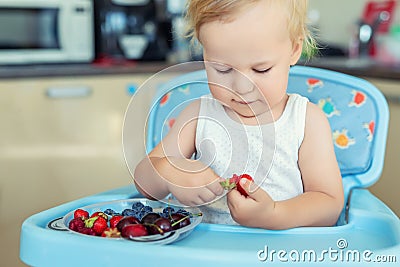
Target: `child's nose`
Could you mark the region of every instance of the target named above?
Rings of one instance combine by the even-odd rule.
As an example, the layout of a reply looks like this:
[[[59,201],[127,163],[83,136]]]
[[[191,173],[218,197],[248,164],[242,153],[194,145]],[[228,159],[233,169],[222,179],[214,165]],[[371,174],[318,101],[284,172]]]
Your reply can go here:
[[[255,86],[255,84],[246,76],[238,72],[235,76],[232,87],[234,87],[232,89],[239,94],[243,94],[242,95],[250,92],[254,90]]]

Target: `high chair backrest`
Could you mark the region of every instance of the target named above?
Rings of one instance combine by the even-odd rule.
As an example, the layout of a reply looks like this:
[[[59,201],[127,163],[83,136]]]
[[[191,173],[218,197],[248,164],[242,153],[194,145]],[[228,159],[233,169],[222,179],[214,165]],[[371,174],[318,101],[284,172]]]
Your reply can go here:
[[[306,97],[322,109],[330,122],[335,151],[343,179],[346,200],[351,189],[355,187],[368,187],[379,179],[383,167],[389,115],[387,102],[379,90],[370,83],[362,79],[332,71],[302,66],[295,66],[290,70],[288,89],[288,93],[297,93]],[[174,119],[179,113],[190,101],[198,98],[202,95],[209,93],[205,70],[201,70],[180,76],[162,85],[155,100],[149,118],[146,148],[148,152],[160,142],[174,122]]]

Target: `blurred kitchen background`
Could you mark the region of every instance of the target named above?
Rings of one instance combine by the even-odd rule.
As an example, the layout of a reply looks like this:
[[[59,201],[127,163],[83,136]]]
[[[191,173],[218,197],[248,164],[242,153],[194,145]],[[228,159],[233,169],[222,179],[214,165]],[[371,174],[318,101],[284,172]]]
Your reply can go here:
[[[132,179],[125,165],[122,149],[121,132],[125,110],[132,96],[147,79],[157,72],[177,63],[201,59],[201,52],[190,47],[188,40],[183,37],[185,24],[182,17],[186,0],[14,0],[0,0],[0,218],[1,248],[0,257],[2,266],[25,266],[19,259],[19,232],[22,222],[30,215],[72,200],[132,183]],[[321,46],[318,56],[310,61],[303,60],[299,63],[339,71],[364,78],[375,84],[387,98],[391,114],[385,165],[382,176],[370,189],[400,216],[399,190],[400,186],[400,47],[400,2],[393,1],[341,0],[309,0],[309,17],[312,28]],[[137,101],[137,133],[132,138],[137,148],[135,162],[144,156],[143,129],[151,96],[143,93],[143,101]],[[172,76],[180,74],[176,73],[161,75],[151,81],[156,86]]]

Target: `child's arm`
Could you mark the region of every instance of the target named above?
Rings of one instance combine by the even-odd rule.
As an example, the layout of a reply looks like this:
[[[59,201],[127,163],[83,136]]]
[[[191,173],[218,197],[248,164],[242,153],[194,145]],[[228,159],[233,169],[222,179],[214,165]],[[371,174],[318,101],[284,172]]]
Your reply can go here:
[[[217,196],[223,194],[223,189],[219,183],[219,177],[208,167],[203,164],[199,161],[190,159],[195,151],[195,135],[200,102],[196,100],[190,104],[181,112],[173,126],[167,135],[137,166],[134,174],[135,180],[135,184],[139,191],[148,198],[157,199],[161,199],[172,193],[182,204],[189,205],[196,205],[203,204],[212,200]]]
[[[331,226],[335,224],[343,207],[344,200],[341,174],[337,163],[334,151],[331,130],[328,121],[322,111],[316,106],[309,103],[307,109],[305,134],[304,139],[299,151],[299,166],[302,176],[304,189],[304,193],[294,198],[283,201],[273,201],[269,195],[263,190],[259,189],[253,192],[249,192],[250,197],[245,198],[239,194],[236,190],[232,190],[228,195],[228,202],[233,218],[239,223],[246,226],[259,227],[269,229],[284,229],[303,226]],[[248,191],[250,182],[243,187]]]

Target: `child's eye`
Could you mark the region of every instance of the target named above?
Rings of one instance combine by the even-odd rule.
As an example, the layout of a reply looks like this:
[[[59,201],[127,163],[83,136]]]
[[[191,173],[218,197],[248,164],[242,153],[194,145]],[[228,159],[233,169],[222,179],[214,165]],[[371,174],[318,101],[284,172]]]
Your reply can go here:
[[[218,73],[225,74],[227,74],[231,72],[232,70],[232,68],[228,68],[230,69],[225,69],[223,70],[219,69],[215,69]]]
[[[265,73],[269,72],[272,68],[273,67],[269,68],[260,70],[254,69],[253,70],[254,72],[262,74]]]

